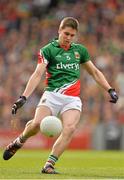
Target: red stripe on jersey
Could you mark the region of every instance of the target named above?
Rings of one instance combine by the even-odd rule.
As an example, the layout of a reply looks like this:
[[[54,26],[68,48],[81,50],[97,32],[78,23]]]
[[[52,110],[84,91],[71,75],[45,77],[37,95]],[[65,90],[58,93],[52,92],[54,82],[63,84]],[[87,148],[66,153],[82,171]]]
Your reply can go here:
[[[46,68],[46,77],[45,81],[46,85],[48,84],[48,80],[51,76],[50,72],[49,74],[47,69]]]
[[[44,63],[44,58],[42,54],[41,55],[39,51],[38,56],[38,64],[43,63]]]
[[[65,90],[63,94],[73,96],[79,96],[80,94],[80,80],[78,80],[78,81],[67,89]]]

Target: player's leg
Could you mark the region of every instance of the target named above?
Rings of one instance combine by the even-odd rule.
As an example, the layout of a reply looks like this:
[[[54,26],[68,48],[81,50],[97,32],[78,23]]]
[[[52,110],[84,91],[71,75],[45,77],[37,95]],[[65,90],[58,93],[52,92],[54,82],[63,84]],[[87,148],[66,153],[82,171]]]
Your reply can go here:
[[[63,152],[69,144],[72,139],[74,133],[76,129],[80,119],[80,111],[78,110],[70,110],[66,111],[62,114],[63,128],[62,134],[61,134],[55,143],[52,150],[52,154],[58,157],[59,159],[59,157]]]
[[[51,110],[46,106],[40,106],[38,107],[37,108],[35,114],[34,119],[30,121],[27,123],[23,132],[23,133],[7,146],[3,154],[3,158],[4,160],[8,160],[15,154],[18,149],[20,149],[28,138],[36,134],[39,130],[41,120],[45,117],[49,115],[51,115]]]
[[[40,105],[42,106],[37,107],[34,118],[31,122],[28,123],[30,124],[27,124],[22,134],[22,138],[25,140],[26,138],[26,140],[30,137],[36,134],[37,134],[38,130],[39,132],[40,124],[41,120],[45,117],[51,115],[51,110],[46,106]]]
[[[67,147],[72,139],[74,133],[79,122],[80,118],[80,111],[75,109],[71,109],[73,110],[68,110],[63,113],[62,116],[63,126],[63,130],[61,134],[56,141],[53,146],[52,150],[48,159],[46,163],[45,164],[44,168],[42,170],[43,173],[49,173],[53,170],[50,168],[47,169],[46,167],[50,166],[54,166],[56,162],[60,156],[64,151]]]

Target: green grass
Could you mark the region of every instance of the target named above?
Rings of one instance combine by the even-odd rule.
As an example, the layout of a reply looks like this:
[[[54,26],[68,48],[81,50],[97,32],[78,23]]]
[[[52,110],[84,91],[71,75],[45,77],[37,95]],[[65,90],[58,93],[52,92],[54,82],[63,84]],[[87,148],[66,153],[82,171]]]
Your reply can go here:
[[[0,151],[0,179],[94,179],[124,179],[124,152],[122,151],[69,151],[65,151],[56,165],[57,169],[61,174],[57,175],[50,175],[42,174],[41,175],[40,170],[43,165],[49,154],[49,151],[31,150],[21,150],[17,152],[17,153],[12,159],[8,161],[4,161],[2,158],[2,151]]]

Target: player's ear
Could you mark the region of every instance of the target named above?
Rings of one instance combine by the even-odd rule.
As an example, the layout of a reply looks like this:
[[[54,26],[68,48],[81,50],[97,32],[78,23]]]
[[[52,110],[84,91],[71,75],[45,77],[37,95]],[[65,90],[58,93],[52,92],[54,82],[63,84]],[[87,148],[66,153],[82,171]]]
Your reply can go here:
[[[62,29],[59,27],[58,32],[58,34],[60,34]]]

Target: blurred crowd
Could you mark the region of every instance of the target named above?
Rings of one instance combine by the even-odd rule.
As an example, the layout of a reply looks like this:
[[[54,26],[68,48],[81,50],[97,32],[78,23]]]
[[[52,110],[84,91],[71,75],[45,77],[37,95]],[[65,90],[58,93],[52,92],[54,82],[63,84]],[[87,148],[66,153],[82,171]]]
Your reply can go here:
[[[38,50],[52,39],[57,36],[57,32],[60,21],[63,17],[72,16],[78,19],[80,23],[80,30],[78,42],[84,44],[88,49],[92,60],[96,65],[105,75],[112,87],[116,88],[120,98],[116,105],[109,103],[109,97],[108,93],[103,91],[90,77],[87,73],[82,70],[81,73],[82,89],[81,96],[84,106],[83,104],[82,122],[92,126],[94,126],[100,122],[110,122],[112,121],[120,124],[124,122],[124,43],[124,0],[47,0],[0,0],[0,128],[5,129],[11,129],[11,120],[18,122],[18,128],[22,129],[27,121],[33,117],[34,111],[42,93],[45,85],[43,80],[32,95],[28,100],[24,107],[19,110],[16,116],[11,116],[11,108],[14,102],[16,101],[23,91],[28,80],[35,68],[37,63],[37,56]]]

